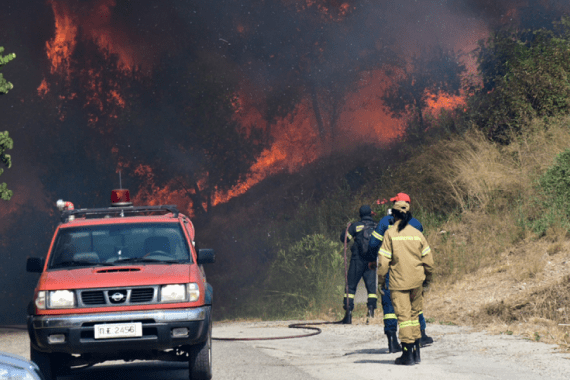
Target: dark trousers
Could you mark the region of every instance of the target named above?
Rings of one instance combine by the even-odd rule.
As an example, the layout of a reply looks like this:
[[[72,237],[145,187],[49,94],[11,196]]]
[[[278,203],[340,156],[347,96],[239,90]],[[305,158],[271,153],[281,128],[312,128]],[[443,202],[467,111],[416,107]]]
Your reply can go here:
[[[384,296],[383,294],[381,300],[384,316],[384,329],[385,333],[392,332],[397,332],[398,322],[396,314],[392,303],[391,296],[389,288],[389,274],[390,274],[389,270],[385,277],[385,283]],[[423,311],[420,311],[419,317],[420,327],[421,331],[426,329],[426,323],[424,318]]]
[[[363,277],[368,295],[368,299],[367,303],[368,307],[372,306],[375,310],[377,306],[377,302],[376,271],[372,270],[368,267],[368,261],[364,260],[359,254],[352,254],[348,270],[347,282],[348,284],[348,294],[345,294],[343,301],[343,306],[346,310],[346,302],[348,296],[348,310],[353,310],[354,306],[354,299],[359,281]]]

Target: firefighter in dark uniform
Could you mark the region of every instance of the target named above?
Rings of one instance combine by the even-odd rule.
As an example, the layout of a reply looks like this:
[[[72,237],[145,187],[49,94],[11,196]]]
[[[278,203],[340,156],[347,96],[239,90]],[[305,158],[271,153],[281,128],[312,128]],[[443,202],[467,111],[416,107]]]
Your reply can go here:
[[[383,276],[390,271],[391,275],[390,284],[392,301],[399,326],[399,337],[402,344],[402,356],[396,359],[395,364],[408,365],[418,364],[421,360],[420,355],[420,340],[421,336],[419,316],[423,306],[423,287],[428,285],[431,280],[434,267],[433,255],[425,237],[420,231],[408,224],[412,217],[409,211],[410,207],[409,203],[404,201],[396,201],[393,207],[394,223],[393,228],[389,228],[384,235],[383,244],[379,251],[380,256],[378,272],[379,276]]]
[[[383,278],[379,278],[379,283],[383,292],[381,300],[384,316],[384,331],[388,341],[388,348],[390,353],[400,352],[401,348],[397,336],[397,320],[391,298],[389,281],[390,279],[390,271]],[[387,215],[380,220],[369,242],[369,257],[376,257],[379,250],[382,244],[386,230],[394,225],[394,215]],[[420,342],[423,347],[434,342],[433,339],[426,334],[426,325],[425,318],[421,310],[420,315],[421,338]],[[403,201],[409,204],[411,201],[409,196],[404,193],[399,193],[389,200],[393,202]],[[418,231],[423,232],[423,226],[418,220],[412,217],[409,221],[409,225],[417,229]]]
[[[366,241],[366,233],[369,239],[376,224],[372,218],[372,211],[370,205],[362,205],[359,211],[361,220],[357,222],[351,223],[349,227],[342,232],[339,239],[344,243],[346,237],[346,241],[355,240],[350,249],[352,253],[347,276],[347,280],[348,294],[344,294],[343,307],[346,311],[342,323],[347,324],[351,324],[352,316],[352,312],[354,308],[354,299],[359,281],[363,277],[368,294],[368,299],[367,304],[369,317],[374,317],[374,311],[377,306],[377,299],[376,270],[375,265],[370,265],[365,256],[368,252],[367,248],[368,244]]]

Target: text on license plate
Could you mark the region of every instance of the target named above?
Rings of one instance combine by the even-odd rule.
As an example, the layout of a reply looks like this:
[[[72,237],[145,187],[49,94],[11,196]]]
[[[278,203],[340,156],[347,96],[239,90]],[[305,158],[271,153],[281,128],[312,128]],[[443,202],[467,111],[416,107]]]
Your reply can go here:
[[[127,337],[142,337],[142,322],[135,322],[133,323],[104,324],[98,324],[94,325],[94,338],[97,339],[120,338]]]

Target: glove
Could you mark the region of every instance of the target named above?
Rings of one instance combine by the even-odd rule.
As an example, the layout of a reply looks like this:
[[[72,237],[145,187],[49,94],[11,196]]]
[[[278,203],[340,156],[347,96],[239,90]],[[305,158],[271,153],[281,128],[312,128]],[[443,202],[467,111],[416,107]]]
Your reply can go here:
[[[378,276],[378,282],[380,289],[385,290],[385,276]]]

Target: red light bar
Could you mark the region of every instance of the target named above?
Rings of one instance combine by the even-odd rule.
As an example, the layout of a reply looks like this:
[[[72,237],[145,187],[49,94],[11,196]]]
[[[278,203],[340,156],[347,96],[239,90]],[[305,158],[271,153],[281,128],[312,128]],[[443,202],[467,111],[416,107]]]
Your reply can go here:
[[[116,189],[111,191],[111,205],[114,206],[132,206],[132,202],[130,200],[130,194],[128,189]]]

